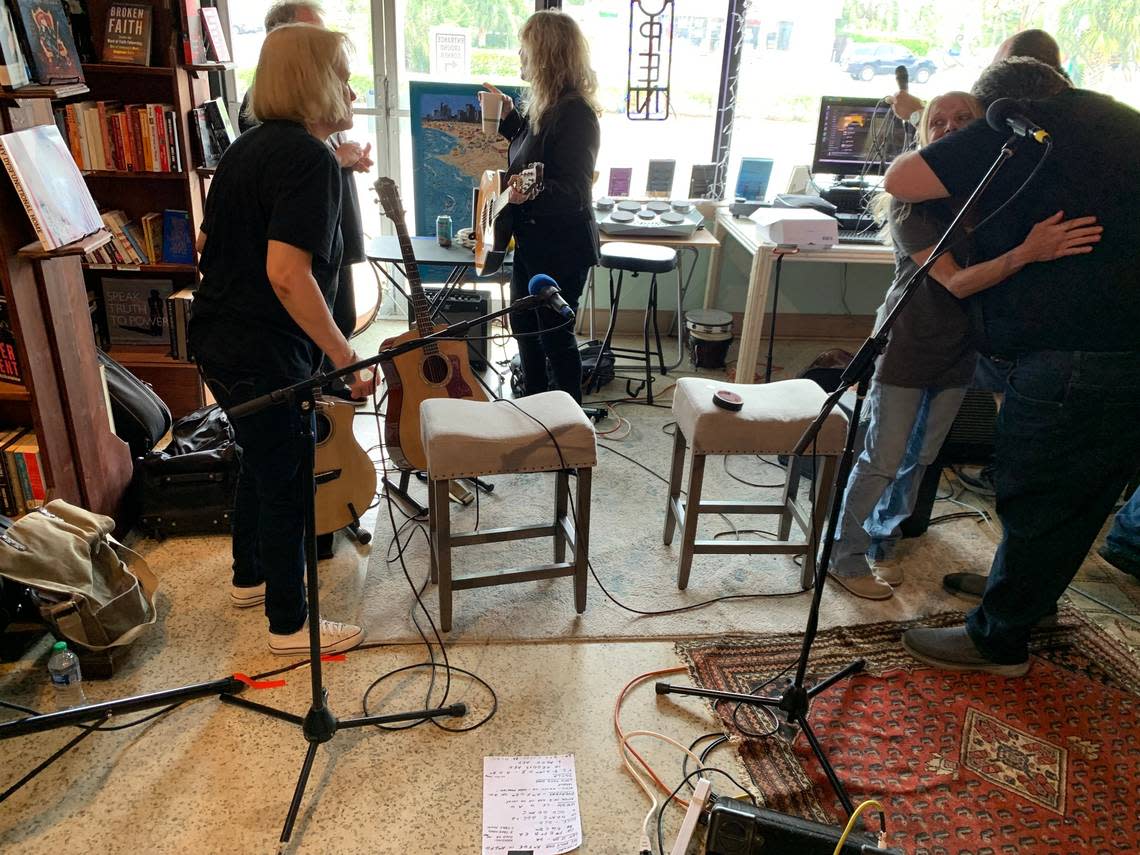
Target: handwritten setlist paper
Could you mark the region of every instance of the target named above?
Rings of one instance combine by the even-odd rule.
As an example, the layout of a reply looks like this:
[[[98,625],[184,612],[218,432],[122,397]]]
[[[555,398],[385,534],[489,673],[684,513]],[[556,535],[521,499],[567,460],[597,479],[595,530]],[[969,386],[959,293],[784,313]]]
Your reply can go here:
[[[506,855],[517,851],[537,855],[560,855],[575,849],[583,843],[573,755],[522,757],[485,757],[483,777],[483,855]]]

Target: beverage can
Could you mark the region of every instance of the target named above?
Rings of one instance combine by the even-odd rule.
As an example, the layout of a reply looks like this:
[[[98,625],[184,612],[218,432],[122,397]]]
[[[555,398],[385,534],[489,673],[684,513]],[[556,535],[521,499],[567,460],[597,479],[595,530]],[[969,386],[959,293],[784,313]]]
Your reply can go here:
[[[452,243],[452,220],[450,215],[444,214],[437,216],[436,225],[436,234],[437,242],[442,248],[450,247]]]

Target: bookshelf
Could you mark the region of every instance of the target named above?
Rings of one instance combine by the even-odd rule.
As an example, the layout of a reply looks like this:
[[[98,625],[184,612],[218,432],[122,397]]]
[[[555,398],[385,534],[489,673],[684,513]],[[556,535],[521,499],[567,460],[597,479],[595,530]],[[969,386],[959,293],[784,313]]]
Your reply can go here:
[[[127,446],[112,432],[98,360],[88,292],[99,292],[101,276],[166,278],[176,290],[197,285],[197,264],[87,264],[82,253],[94,245],[92,239],[51,253],[27,251],[36,237],[10,180],[0,175],[0,283],[14,337],[24,384],[0,383],[0,428],[32,427],[38,441],[49,498],[60,498],[120,520],[133,466]],[[82,101],[172,105],[175,132],[185,167],[179,172],[128,172],[115,169],[88,171],[84,177],[96,201],[106,210],[122,210],[134,221],[150,211],[187,210],[193,234],[201,223],[208,176],[192,167],[187,112],[209,98],[206,69],[182,67],[177,0],[133,0],[150,3],[153,12],[150,66],[85,63],[85,83],[0,90],[0,132],[53,123],[53,108]],[[165,344],[157,346],[113,345],[108,352],[140,378],[154,387],[176,416],[203,405],[207,401],[194,364],[172,358]],[[109,0],[87,0],[95,51],[101,55]]]
[[[182,64],[178,0],[142,0],[153,7],[150,66],[103,63],[83,64],[88,94],[81,96],[88,101],[116,101],[122,104],[167,104],[173,107],[175,130],[182,161],[182,170],[166,172],[107,170],[88,170],[83,173],[89,189],[102,210],[123,211],[129,221],[138,223],[145,214],[170,209],[187,211],[193,236],[202,222],[206,184],[193,164],[187,118],[190,110],[210,98],[206,69]],[[152,385],[176,418],[205,404],[206,398],[194,363],[172,359],[165,336],[155,347],[110,343],[108,353],[142,380]],[[88,285],[99,298],[101,312],[104,308],[101,282],[104,277],[170,280],[174,292],[198,284],[197,264],[145,263],[106,264],[84,261],[82,268]],[[107,12],[112,0],[91,0],[87,3],[96,53],[102,55]]]

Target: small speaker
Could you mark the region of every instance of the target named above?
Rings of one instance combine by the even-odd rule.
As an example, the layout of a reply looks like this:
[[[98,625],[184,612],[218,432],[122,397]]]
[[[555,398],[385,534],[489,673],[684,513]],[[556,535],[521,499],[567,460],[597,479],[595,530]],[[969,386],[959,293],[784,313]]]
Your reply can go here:
[[[434,310],[431,322],[452,324],[473,319],[488,314],[491,295],[490,291],[454,289],[439,303],[438,298],[443,289],[439,287],[423,286],[425,297]],[[468,331],[470,361],[473,368],[480,371],[488,368],[488,325],[485,321]],[[409,304],[408,315],[409,324],[414,323],[414,312]]]

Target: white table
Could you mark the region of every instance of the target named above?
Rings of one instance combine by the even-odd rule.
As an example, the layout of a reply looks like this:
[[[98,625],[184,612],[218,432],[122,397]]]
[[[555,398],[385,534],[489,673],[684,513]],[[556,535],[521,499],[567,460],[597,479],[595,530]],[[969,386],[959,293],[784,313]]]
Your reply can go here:
[[[752,257],[744,316],[735,373],[738,382],[751,382],[757,370],[764,318],[773,271],[777,257],[777,245],[760,239],[755,221],[745,218],[736,218],[726,211],[719,210],[713,225],[713,235],[719,244],[711,249],[704,308],[715,308],[718,295],[723,246],[729,237],[742,246]],[[894,251],[888,246],[853,244],[841,244],[827,249],[801,250],[783,255],[786,262],[855,263],[894,265]]]

